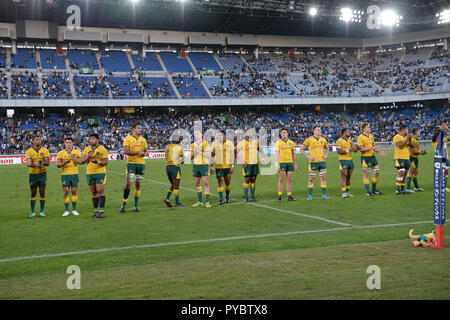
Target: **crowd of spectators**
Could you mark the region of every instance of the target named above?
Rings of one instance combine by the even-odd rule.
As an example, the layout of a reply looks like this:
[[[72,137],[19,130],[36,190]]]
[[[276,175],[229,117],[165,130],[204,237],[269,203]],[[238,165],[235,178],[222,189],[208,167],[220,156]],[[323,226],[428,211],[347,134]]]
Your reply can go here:
[[[406,124],[411,128],[416,127],[421,130],[421,140],[430,140],[435,128],[442,120],[445,109],[402,109],[395,110],[372,112],[345,113],[341,112],[333,113],[301,112],[295,111],[287,112],[279,110],[276,112],[211,112],[206,114],[200,113],[152,113],[138,118],[122,115],[99,117],[99,125],[90,127],[86,123],[86,117],[54,117],[41,119],[34,117],[0,118],[0,154],[23,154],[30,146],[31,137],[36,134],[41,135],[45,146],[53,153],[63,148],[63,138],[70,135],[74,137],[77,145],[83,147],[87,144],[89,133],[98,133],[107,149],[114,150],[121,148],[123,140],[131,131],[131,125],[135,120],[143,124],[143,135],[147,140],[151,149],[162,150],[169,142],[171,134],[177,129],[185,129],[192,133],[196,121],[202,121],[203,130],[212,129],[225,130],[229,129],[242,130],[252,127],[259,132],[263,128],[267,133],[267,142],[271,144],[271,129],[289,128],[291,138],[296,144],[300,144],[311,135],[312,126],[318,124],[322,126],[323,135],[331,145],[339,138],[341,129],[346,126],[351,129],[354,141],[359,135],[361,124],[365,122],[370,122],[375,140],[379,142],[391,142],[401,124]]]
[[[39,98],[41,95],[41,91],[39,87],[39,80],[37,74],[29,71],[22,72],[24,73],[11,74],[11,98],[21,98],[25,99],[30,98]]]
[[[68,72],[55,72],[57,71],[42,75],[42,86],[45,97],[49,97],[63,99],[72,98],[72,93],[70,87],[70,76]]]

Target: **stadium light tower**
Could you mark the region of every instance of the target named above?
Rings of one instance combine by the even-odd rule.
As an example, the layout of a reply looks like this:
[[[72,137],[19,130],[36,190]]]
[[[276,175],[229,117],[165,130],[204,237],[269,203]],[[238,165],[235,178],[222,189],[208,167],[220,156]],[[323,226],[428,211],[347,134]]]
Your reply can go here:
[[[445,24],[450,22],[450,9],[446,9],[436,14],[436,16],[438,19],[438,24]]]
[[[400,22],[403,18],[404,17],[400,16],[397,14],[392,10],[388,9],[381,12],[379,19],[380,24],[384,26],[391,27],[395,26],[399,27]]]
[[[309,13],[311,16],[315,16],[316,15],[318,11],[317,8],[313,7],[311,9],[310,7]]]
[[[345,8],[341,8],[341,17],[340,15],[339,19],[345,22],[346,23],[352,22],[353,23],[361,23],[364,12],[362,10],[354,9],[346,7]]]

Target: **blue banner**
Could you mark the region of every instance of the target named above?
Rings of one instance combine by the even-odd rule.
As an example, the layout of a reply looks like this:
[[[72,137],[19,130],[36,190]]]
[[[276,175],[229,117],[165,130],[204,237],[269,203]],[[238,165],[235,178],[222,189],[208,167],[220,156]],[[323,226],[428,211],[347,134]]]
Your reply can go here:
[[[446,207],[446,193],[445,184],[446,158],[446,148],[445,137],[444,132],[441,132],[439,138],[435,154],[434,167],[434,224],[436,225],[443,226],[445,223]]]

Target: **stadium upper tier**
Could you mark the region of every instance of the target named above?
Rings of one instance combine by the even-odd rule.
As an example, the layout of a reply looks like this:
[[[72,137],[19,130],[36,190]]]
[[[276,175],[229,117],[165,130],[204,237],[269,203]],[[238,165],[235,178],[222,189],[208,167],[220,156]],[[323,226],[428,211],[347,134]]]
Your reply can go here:
[[[420,129],[420,140],[430,140],[437,125],[441,123],[444,114],[450,115],[449,109],[439,108],[427,108],[425,109],[405,109],[355,113],[337,112],[330,113],[300,112],[296,111],[287,113],[276,108],[273,112],[235,112],[183,113],[178,115],[153,113],[139,116],[143,129],[143,134],[151,148],[161,150],[169,143],[170,137],[175,129],[186,129],[192,133],[194,121],[202,121],[204,129],[233,130],[253,127],[258,131],[263,128],[268,131],[285,127],[289,129],[291,139],[297,144],[302,144],[305,139],[311,135],[312,125],[321,124],[323,135],[330,144],[334,144],[339,137],[342,128],[347,127],[351,129],[353,142],[357,139],[362,123],[369,122],[376,142],[391,142],[401,124]],[[98,117],[99,126],[88,128],[85,119],[70,117],[48,117],[44,118],[28,117],[0,118],[0,154],[12,154],[23,153],[29,148],[32,135],[37,134],[42,135],[44,144],[52,152],[62,150],[65,136],[73,136],[76,141],[76,145],[80,147],[86,144],[90,133],[94,132],[100,135],[105,146],[110,150],[116,150],[122,147],[123,140],[130,132],[130,115]],[[152,78],[153,86],[157,84]],[[269,133],[268,138],[271,144]]]
[[[175,52],[148,52],[145,56],[119,51],[69,49],[58,55],[57,50],[20,48],[13,56],[11,49],[0,48],[0,99],[75,99],[116,99],[120,98],[135,99],[174,99],[275,98],[377,97],[450,92],[449,75],[449,52],[440,47],[423,47],[406,52],[401,50],[381,51],[372,55],[365,53],[358,58],[356,53],[328,53],[326,49],[306,50],[294,54],[284,53],[247,54],[241,55],[228,53],[188,52],[182,57]],[[63,80],[48,75],[51,71],[67,72]],[[24,77],[24,73],[33,75],[30,82],[30,76]],[[155,78],[150,83],[146,78]]]

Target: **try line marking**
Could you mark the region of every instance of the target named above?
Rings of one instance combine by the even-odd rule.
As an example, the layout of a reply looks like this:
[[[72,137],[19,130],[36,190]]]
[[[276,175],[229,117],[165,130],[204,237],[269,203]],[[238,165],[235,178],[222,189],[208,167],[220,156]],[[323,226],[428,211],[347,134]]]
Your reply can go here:
[[[276,237],[285,236],[329,232],[364,229],[394,227],[408,225],[431,224],[431,221],[419,221],[417,222],[411,222],[391,224],[364,226],[340,227],[327,229],[309,230],[289,232],[279,233],[272,233],[251,235],[228,237],[222,238],[204,239],[185,241],[150,244],[128,246],[124,247],[116,247],[99,249],[95,249],[78,251],[28,256],[0,259],[0,263],[23,261],[24,260],[29,260],[68,256],[77,255],[82,255],[94,253],[98,253],[136,249],[157,248],[157,247],[172,246],[185,245],[203,243],[207,243],[227,241],[252,239],[259,238]]]

